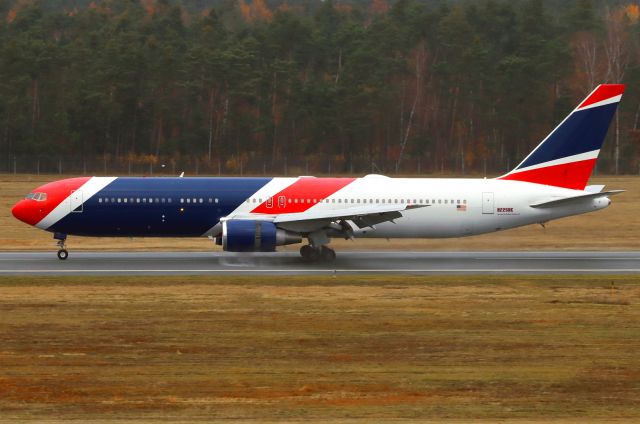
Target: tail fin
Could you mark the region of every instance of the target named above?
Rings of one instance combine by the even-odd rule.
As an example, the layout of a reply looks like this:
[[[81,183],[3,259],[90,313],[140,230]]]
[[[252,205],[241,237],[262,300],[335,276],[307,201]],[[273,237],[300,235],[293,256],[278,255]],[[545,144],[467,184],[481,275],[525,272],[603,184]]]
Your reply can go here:
[[[599,86],[570,114],[513,170],[498,179],[521,181],[580,190],[584,190],[588,181],[612,119],[624,90],[624,84],[604,84]]]

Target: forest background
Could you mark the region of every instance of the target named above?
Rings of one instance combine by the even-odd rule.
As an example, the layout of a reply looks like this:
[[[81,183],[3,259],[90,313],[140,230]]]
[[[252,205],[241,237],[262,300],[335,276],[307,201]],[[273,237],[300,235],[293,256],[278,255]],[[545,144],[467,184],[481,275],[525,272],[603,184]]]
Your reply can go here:
[[[261,174],[416,174],[497,175],[515,166],[597,83],[626,83],[628,87],[598,163],[598,173],[640,173],[640,8],[637,2],[592,0],[397,0],[0,0],[0,172],[118,173]]]

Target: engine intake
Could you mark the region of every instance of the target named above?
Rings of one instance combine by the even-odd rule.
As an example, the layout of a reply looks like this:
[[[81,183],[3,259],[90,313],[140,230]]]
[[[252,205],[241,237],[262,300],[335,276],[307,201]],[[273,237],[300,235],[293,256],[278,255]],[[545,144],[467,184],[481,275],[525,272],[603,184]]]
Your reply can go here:
[[[303,240],[299,234],[277,228],[275,223],[264,221],[232,219],[222,223],[222,238],[221,243],[224,251],[239,252],[272,252],[276,250],[276,246],[299,243]]]

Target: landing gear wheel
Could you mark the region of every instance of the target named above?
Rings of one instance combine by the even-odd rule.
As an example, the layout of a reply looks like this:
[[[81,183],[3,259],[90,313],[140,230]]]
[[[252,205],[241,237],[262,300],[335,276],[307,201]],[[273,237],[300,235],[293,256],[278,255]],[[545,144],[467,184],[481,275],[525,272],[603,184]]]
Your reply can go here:
[[[300,248],[300,253],[303,259],[307,260],[308,261],[314,261],[318,259],[319,255],[319,254],[318,250],[309,245],[305,245]]]
[[[300,249],[300,254],[303,258],[308,259],[310,256],[313,249],[310,245],[303,245]]]
[[[335,260],[336,258],[336,254],[334,250],[325,246],[322,246],[320,250],[320,256],[323,260],[327,262],[331,262]]]
[[[57,255],[60,260],[66,260],[68,256],[68,251],[65,249],[60,249],[59,251],[58,249]]]

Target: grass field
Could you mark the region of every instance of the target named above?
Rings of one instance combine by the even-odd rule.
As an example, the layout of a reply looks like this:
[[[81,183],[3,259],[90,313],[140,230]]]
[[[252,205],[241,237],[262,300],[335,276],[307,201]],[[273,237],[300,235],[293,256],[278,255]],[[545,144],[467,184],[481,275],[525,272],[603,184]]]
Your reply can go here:
[[[362,277],[213,278],[209,277],[119,278],[0,278],[0,420],[91,419],[195,420],[316,421],[348,422],[356,418],[364,422],[405,419],[421,422],[576,422],[640,421],[640,287],[637,277],[608,276],[586,277]]]
[[[354,241],[335,240],[333,244],[338,251],[347,249],[432,250],[569,250],[624,250],[639,248],[640,221],[637,217],[640,203],[640,177],[600,177],[593,179],[592,184],[604,184],[613,189],[626,189],[626,193],[613,197],[613,204],[607,209],[595,213],[549,222],[545,229],[538,225],[486,235],[459,239],[425,240],[359,240]],[[31,227],[16,220],[11,214],[10,209],[15,202],[39,185],[63,177],[59,176],[0,175],[0,226],[3,230],[0,239],[1,250],[56,250],[51,234]],[[172,239],[87,238],[70,236],[68,243],[70,250],[88,249],[99,250],[218,250],[219,248],[206,238]],[[296,250],[300,247],[293,245],[282,249]]]

